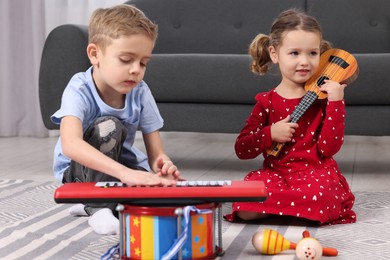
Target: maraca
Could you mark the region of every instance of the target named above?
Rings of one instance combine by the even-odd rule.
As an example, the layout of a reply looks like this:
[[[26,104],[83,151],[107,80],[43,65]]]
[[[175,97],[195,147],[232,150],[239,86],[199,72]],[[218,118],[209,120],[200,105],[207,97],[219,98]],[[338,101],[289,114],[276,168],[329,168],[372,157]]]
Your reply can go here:
[[[321,255],[332,256],[337,256],[338,252],[335,248],[323,248],[319,242],[315,239],[310,237],[310,233],[307,231],[303,231],[303,239],[297,244],[289,241],[276,231],[270,229],[266,229],[263,231],[258,231],[253,235],[252,240],[253,245],[257,251],[263,254],[272,255],[277,254],[283,251],[288,250],[296,250],[296,254],[299,260],[308,259],[315,260],[320,259]]]
[[[291,242],[283,237],[280,233],[271,229],[264,229],[266,230],[254,232],[255,233],[252,238],[252,243],[256,250],[262,254],[271,255],[277,254],[283,251],[291,249],[291,250],[295,250],[296,246],[296,244]]]

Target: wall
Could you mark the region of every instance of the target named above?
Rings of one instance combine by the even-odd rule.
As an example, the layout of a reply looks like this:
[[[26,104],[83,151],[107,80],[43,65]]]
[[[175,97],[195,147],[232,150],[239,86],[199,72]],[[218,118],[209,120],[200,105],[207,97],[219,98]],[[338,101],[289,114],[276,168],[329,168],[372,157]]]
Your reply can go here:
[[[38,74],[41,54],[45,39],[49,32],[58,25],[69,23],[87,24],[90,15],[94,9],[123,3],[123,0],[10,0],[1,0],[0,5],[0,30],[2,34],[0,46],[0,137],[23,136],[44,137],[49,135],[42,122],[39,108],[38,89]]]

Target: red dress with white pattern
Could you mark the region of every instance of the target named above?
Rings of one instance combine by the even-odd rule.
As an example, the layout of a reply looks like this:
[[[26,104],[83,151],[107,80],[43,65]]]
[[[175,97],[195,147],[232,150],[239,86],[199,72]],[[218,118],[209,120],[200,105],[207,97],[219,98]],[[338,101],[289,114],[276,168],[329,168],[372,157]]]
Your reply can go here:
[[[356,215],[352,208],[354,201],[354,197],[345,178],[340,171],[336,162],[333,157],[340,149],[344,140],[345,105],[344,101],[329,101],[325,99],[315,101],[300,119],[292,141],[285,144],[277,157],[268,155],[264,152],[272,143],[270,128],[271,124],[280,121],[292,113],[301,99],[286,99],[280,96],[276,90],[258,94],[255,98],[257,102],[238,137],[235,144],[236,155],[241,159],[252,159],[263,153],[264,160],[262,169],[252,171],[245,177],[245,181],[260,180],[264,181],[268,192],[268,197],[266,201],[261,203],[253,202],[245,203],[241,202],[233,203],[233,213],[225,216],[228,221],[234,221],[236,210],[250,211],[269,214],[285,215],[309,219],[324,224],[351,223],[356,221]]]

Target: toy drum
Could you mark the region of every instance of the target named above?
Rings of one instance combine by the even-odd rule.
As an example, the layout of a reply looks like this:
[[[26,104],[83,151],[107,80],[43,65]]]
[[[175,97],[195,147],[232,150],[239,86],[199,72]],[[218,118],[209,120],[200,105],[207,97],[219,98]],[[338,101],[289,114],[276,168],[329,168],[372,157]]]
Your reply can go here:
[[[186,207],[145,207],[141,206],[125,205],[119,210],[121,227],[120,236],[120,253],[122,259],[214,259],[220,253],[219,248],[216,244],[215,230],[216,228],[216,217],[215,208],[220,208],[219,204],[213,203],[207,203],[194,206],[188,206],[196,209],[198,211],[187,211],[187,218],[183,211]],[[179,240],[183,241],[179,248],[175,253],[172,249]],[[172,255],[167,258],[167,254]]]

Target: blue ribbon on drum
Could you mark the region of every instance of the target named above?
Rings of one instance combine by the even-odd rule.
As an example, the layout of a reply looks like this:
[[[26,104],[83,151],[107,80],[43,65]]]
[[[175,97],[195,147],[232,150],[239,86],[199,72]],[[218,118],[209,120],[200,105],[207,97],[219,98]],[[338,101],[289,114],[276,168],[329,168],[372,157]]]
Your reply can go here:
[[[101,260],[107,260],[116,259],[113,257],[119,253],[119,249],[120,245],[119,243],[115,245],[110,248],[101,258]]]
[[[178,216],[183,215],[184,219],[184,229],[181,233],[179,237],[175,240],[173,244],[167,252],[162,256],[161,260],[169,260],[173,258],[181,249],[187,240],[188,236],[188,229],[190,218],[190,213],[192,212],[196,212],[196,214],[207,214],[212,213],[212,210],[208,209],[199,209],[194,206],[187,206],[182,209],[182,212],[177,212]],[[118,253],[120,245],[118,244],[110,248],[101,258],[101,260],[108,260],[113,259],[114,256]]]
[[[205,214],[212,213],[212,210],[208,209],[199,209],[194,206],[187,206],[183,208],[183,214],[185,222],[184,225],[184,229],[180,235],[174,242],[174,243],[168,251],[169,252],[165,253],[162,257],[162,260],[168,260],[173,258],[179,251],[182,248],[186,241],[188,237],[188,227],[190,218],[190,214],[192,210],[198,214]]]

